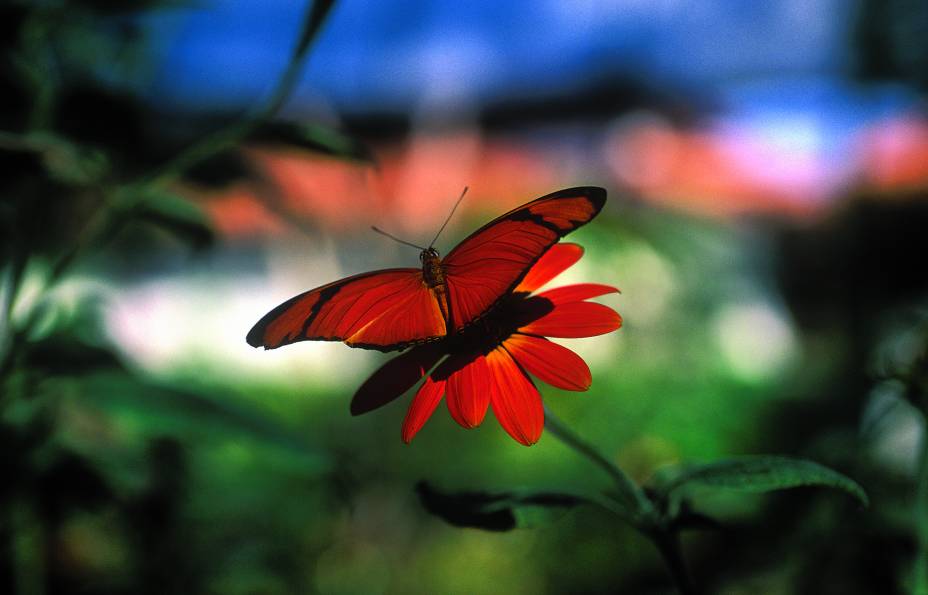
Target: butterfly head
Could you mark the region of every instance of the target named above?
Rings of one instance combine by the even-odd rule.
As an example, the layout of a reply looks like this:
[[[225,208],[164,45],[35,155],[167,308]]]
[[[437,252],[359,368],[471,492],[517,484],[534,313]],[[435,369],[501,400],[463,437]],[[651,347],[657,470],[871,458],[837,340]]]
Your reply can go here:
[[[433,247],[428,248],[424,249],[420,252],[420,261],[424,264],[432,260],[440,260],[440,256],[438,250]]]
[[[445,277],[439,253],[435,248],[431,247],[420,251],[420,260],[422,264],[423,279],[429,287],[434,287],[445,284]]]

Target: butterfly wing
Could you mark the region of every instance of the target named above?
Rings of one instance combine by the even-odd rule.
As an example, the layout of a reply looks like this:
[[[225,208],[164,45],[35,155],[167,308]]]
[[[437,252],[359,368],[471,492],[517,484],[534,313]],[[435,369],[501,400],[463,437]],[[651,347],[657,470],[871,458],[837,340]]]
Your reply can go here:
[[[437,294],[423,282],[421,270],[412,268],[396,268],[360,274],[302,293],[279,305],[259,320],[249,332],[246,339],[251,346],[272,349],[295,342],[309,340],[343,341],[350,346],[389,351],[402,349],[411,345],[438,339],[446,334],[446,325],[438,301],[444,297]]]
[[[447,296],[424,283],[421,270],[412,268],[389,269],[356,275],[300,294],[276,307],[259,320],[245,338],[251,346],[271,349],[303,340],[343,341],[350,346],[390,351],[443,338],[449,332],[442,310],[448,311],[452,329],[458,330],[485,314],[498,301],[513,290],[542,255],[563,236],[594,218],[605,204],[605,189],[594,187],[578,187],[559,191],[532,201],[499,217],[477,230],[452,250],[442,262],[446,277]]]
[[[474,232],[453,249],[442,261],[446,276],[450,305],[451,328],[458,330],[482,316],[515,288],[541,256],[562,237],[588,222],[600,212],[606,200],[606,190],[598,187],[578,187],[563,190],[538,198],[499,217]]]

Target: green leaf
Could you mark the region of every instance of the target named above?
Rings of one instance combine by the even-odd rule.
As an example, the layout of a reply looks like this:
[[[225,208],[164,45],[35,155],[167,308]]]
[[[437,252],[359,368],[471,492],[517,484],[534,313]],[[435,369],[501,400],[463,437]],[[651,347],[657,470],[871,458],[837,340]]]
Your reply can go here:
[[[864,507],[869,505],[868,497],[860,485],[846,476],[812,461],[773,456],[750,456],[726,459],[710,463],[686,466],[681,469],[668,480],[661,481],[655,489],[667,499],[677,499],[698,488],[717,488],[759,493],[805,486],[819,486],[841,490],[858,500]]]
[[[214,233],[208,217],[198,205],[182,197],[163,191],[149,191],[148,195],[137,205],[132,210],[132,216],[141,221],[150,223],[166,229],[175,235],[185,240],[195,249],[203,249],[209,247],[214,241]]]
[[[332,471],[331,457],[306,439],[303,434],[282,426],[253,407],[232,402],[224,398],[205,395],[147,381],[129,374],[116,371],[93,373],[71,380],[69,394],[75,394],[80,405],[96,408],[110,419],[117,420],[124,431],[152,438],[162,436],[176,437],[187,443],[194,441],[225,441],[231,438],[255,441],[249,446],[262,445],[277,450],[279,459],[286,457],[306,473],[319,475]]]
[[[0,132],[0,152],[32,154],[38,157],[51,179],[65,185],[80,187],[90,186],[99,182],[109,173],[110,167],[109,160],[103,152],[96,148],[75,143],[61,136],[49,133],[39,132],[22,135],[6,132]]]
[[[421,502],[427,511],[454,526],[477,528],[492,531],[506,531],[518,528],[533,528],[548,524],[572,508],[587,501],[583,498],[575,495],[560,493],[536,492],[504,492],[500,493],[472,492],[449,493],[438,490],[423,481],[415,487]]]
[[[247,136],[247,140],[261,144],[293,146],[336,157],[371,163],[375,161],[370,149],[360,141],[337,130],[322,125],[309,123],[298,124],[286,122],[269,122],[263,124]]]
[[[227,189],[237,182],[244,180],[251,180],[259,177],[253,165],[239,149],[229,149],[217,153],[192,165],[183,173],[183,177],[198,187],[209,189]]]

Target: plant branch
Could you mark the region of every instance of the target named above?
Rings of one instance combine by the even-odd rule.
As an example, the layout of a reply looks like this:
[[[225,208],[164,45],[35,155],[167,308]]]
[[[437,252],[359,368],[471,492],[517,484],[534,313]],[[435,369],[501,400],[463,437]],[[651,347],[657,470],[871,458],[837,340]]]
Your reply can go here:
[[[668,529],[649,533],[649,536],[657,548],[671,573],[675,585],[681,595],[696,595],[697,592],[690,579],[686,569],[679,542],[679,535],[673,531]]]
[[[607,459],[592,446],[587,443],[562,422],[545,406],[545,427],[562,442],[598,466],[609,474],[618,489],[618,495],[633,514],[633,520],[636,524],[653,517],[655,512],[653,505],[641,489],[616,465]]]
[[[660,553],[673,579],[675,585],[681,595],[696,595],[697,591],[690,580],[683,559],[677,531],[662,516],[646,493],[622,471],[620,467],[606,458],[591,445],[587,443],[562,422],[545,406],[545,428],[568,446],[608,473],[618,489],[618,497],[631,513],[631,518],[626,519],[637,530],[653,542]]]
[[[292,93],[299,79],[299,75],[309,54],[309,50],[328,14],[334,4],[334,0],[313,0],[304,20],[300,36],[295,46],[287,67],[281,75],[270,97],[265,105],[225,128],[220,130],[189,147],[141,182],[145,184],[160,185],[171,181],[192,167],[241,141],[263,123],[272,118],[283,106]]]
[[[266,104],[224,129],[189,147],[160,168],[136,181],[114,188],[101,188],[103,199],[85,223],[76,242],[53,263],[51,273],[45,285],[46,292],[61,279],[86,249],[108,234],[115,234],[137,206],[148,197],[151,187],[172,181],[192,167],[238,143],[259,126],[274,116],[285,103],[294,89],[313,42],[336,0],[312,0],[306,14],[301,32],[287,67],[278,80]],[[36,318],[33,311],[23,326],[8,333],[5,349],[0,349],[0,379],[4,378],[12,369],[16,351]],[[21,272],[14,268],[12,278],[0,307],[0,313],[9,310],[15,301]],[[0,144],[9,143],[9,135],[0,134]]]
[[[8,277],[4,287],[2,309],[0,313],[2,320],[0,324],[0,383],[5,377],[7,369],[13,360],[19,339],[18,335],[14,327],[13,316],[13,311],[21,284],[26,262],[24,257],[17,246],[13,246],[14,251]],[[0,402],[3,400],[3,388],[0,384]]]
[[[917,479],[916,497],[914,505],[914,519],[917,541],[917,551],[914,568],[913,587],[913,595],[928,595],[928,422],[922,417],[923,429],[920,446],[921,450],[920,454]]]
[[[184,150],[166,164],[137,181],[107,192],[101,206],[90,218],[80,236],[80,240],[54,263],[52,276],[49,281],[49,287],[62,276],[86,247],[95,243],[97,237],[106,233],[114,233],[127,217],[112,217],[114,213],[129,213],[149,195],[147,189],[170,182],[197,164],[225,150],[239,142],[260,125],[274,116],[290,96],[297,82],[313,41],[334,4],[334,0],[313,0],[308,10],[301,33],[286,69],[282,74],[266,104],[245,117]]]

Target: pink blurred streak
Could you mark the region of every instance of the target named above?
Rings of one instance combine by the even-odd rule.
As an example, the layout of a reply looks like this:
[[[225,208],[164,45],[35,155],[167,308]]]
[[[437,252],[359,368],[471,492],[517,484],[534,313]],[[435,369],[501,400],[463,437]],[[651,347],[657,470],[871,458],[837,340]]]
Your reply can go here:
[[[914,116],[878,120],[848,140],[847,158],[837,158],[816,146],[814,135],[775,143],[759,129],[729,124],[698,129],[677,128],[655,116],[627,118],[605,128],[592,141],[580,142],[566,134],[560,140],[541,142],[532,137],[485,135],[475,129],[412,135],[409,140],[373,146],[377,165],[340,160],[294,149],[248,148],[243,152],[261,174],[261,180],[239,184],[223,193],[202,195],[219,231],[231,237],[277,235],[302,224],[338,233],[360,230],[375,224],[412,238],[425,238],[438,228],[464,186],[471,188],[461,210],[486,216],[495,215],[542,194],[575,184],[606,184],[655,204],[708,216],[723,217],[759,213],[801,218],[831,208],[839,198],[859,189],[890,193],[928,187],[928,120]]]

